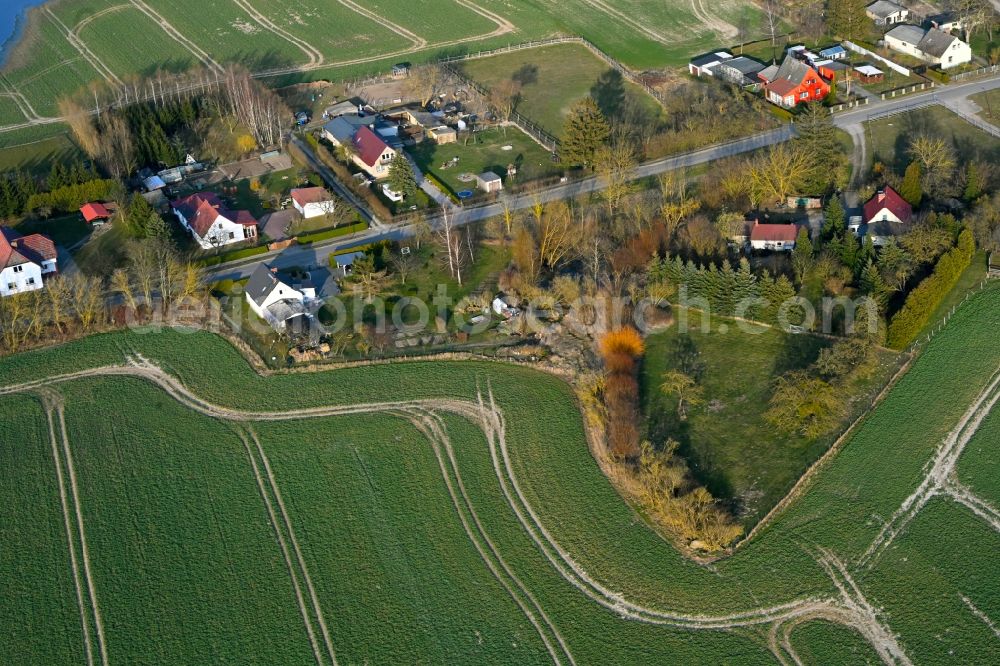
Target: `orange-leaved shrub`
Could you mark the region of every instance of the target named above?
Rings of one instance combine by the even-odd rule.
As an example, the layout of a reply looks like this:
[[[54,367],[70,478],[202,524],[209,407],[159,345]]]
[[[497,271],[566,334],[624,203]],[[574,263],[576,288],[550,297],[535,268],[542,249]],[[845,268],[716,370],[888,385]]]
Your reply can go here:
[[[607,433],[608,447],[614,456],[620,458],[635,458],[639,453],[638,404],[637,360],[644,352],[644,343],[638,331],[628,326],[608,332],[600,341],[600,352],[605,364],[606,374],[604,389],[604,397],[607,416]]]

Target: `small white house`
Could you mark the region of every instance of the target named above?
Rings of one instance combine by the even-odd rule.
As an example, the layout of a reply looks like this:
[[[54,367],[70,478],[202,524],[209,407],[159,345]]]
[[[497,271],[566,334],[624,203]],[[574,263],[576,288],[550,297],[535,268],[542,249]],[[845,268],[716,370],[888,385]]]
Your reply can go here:
[[[209,192],[199,192],[172,202],[172,209],[179,221],[192,235],[202,249],[212,249],[235,243],[255,240],[257,236],[257,221],[247,210],[231,211],[224,209],[218,196]]]
[[[333,213],[335,209],[335,201],[323,187],[309,187],[291,189],[290,195],[294,208],[306,219]]]
[[[909,18],[910,12],[907,8],[897,3],[890,0],[878,0],[866,7],[866,15],[874,21],[876,25],[892,25],[906,21]]]
[[[315,289],[311,284],[293,285],[291,279],[274,268],[261,263],[253,273],[247,283],[245,297],[252,311],[267,322],[278,331],[284,331],[296,319],[302,317],[308,319],[312,318],[309,306],[315,301],[316,295]]]
[[[798,227],[794,224],[761,224],[755,220],[750,233],[750,244],[752,249],[757,250],[780,251],[794,251],[798,234]]]
[[[884,39],[886,46],[893,50],[910,55],[932,64],[937,64],[944,70],[972,61],[971,47],[965,42],[955,36],[935,28],[925,29],[911,25],[899,25],[885,34]]]
[[[0,298],[43,288],[43,276],[57,272],[57,253],[53,242],[48,237],[38,234],[23,236],[9,227],[0,226]]]

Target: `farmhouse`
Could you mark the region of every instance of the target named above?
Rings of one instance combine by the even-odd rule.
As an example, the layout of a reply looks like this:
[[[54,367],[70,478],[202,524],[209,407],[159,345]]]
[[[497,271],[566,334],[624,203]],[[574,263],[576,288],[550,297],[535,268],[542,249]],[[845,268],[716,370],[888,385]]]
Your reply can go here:
[[[350,159],[366,173],[374,178],[379,179],[387,176],[389,163],[397,154],[396,149],[390,147],[372,128],[376,122],[374,117],[340,116],[327,123],[321,134],[337,146],[349,146]]]
[[[904,22],[908,19],[910,13],[908,9],[896,3],[889,0],[879,0],[866,7],[866,15],[874,21],[876,25],[891,25]]]
[[[972,61],[972,54],[970,46],[959,38],[935,28],[925,29],[911,25],[899,25],[884,35],[885,45],[896,51],[916,57],[928,63],[940,65],[943,70]]]
[[[790,251],[794,249],[799,228],[794,224],[760,224],[759,221],[754,221],[750,234],[750,244],[752,249],[757,250]]]
[[[48,237],[38,234],[23,236],[9,227],[0,226],[0,298],[43,288],[43,276],[57,272],[57,253],[53,242]]]
[[[174,213],[180,222],[192,235],[202,249],[210,249],[257,238],[257,220],[247,210],[231,211],[224,209],[218,196],[210,192],[199,192],[174,201],[171,205]]]
[[[84,221],[96,227],[103,225],[109,221],[113,213],[114,208],[113,205],[108,205],[98,202],[90,202],[85,204],[79,209]]]
[[[692,59],[689,63],[689,74],[699,77],[704,76],[714,76],[714,69],[721,63],[734,57],[726,52],[717,52]]]
[[[888,186],[878,191],[863,207],[863,215],[860,219],[856,217],[852,218],[849,223],[849,231],[859,237],[872,236],[873,245],[878,247],[883,246],[888,238],[907,232],[913,214],[911,205],[892,188]]]
[[[315,299],[315,288],[310,284],[293,285],[292,278],[265,264],[260,264],[247,281],[245,296],[251,310],[277,330],[285,331],[290,323],[299,318],[310,319],[312,315],[308,307]]]
[[[766,99],[774,104],[786,108],[794,108],[797,104],[821,100],[829,94],[831,89],[830,84],[813,66],[789,53],[785,58],[781,65],[771,78],[765,80],[764,90]]]
[[[323,187],[310,187],[308,188],[296,188],[291,190],[290,195],[294,208],[306,219],[321,216],[333,212],[335,204],[333,199]]]

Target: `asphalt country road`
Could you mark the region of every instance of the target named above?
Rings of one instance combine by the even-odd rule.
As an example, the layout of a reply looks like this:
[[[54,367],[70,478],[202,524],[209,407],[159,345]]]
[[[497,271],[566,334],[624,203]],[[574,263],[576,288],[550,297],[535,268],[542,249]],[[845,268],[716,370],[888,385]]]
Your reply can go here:
[[[280,252],[263,254],[211,268],[207,273],[210,281],[247,279],[259,264],[266,263],[278,268],[302,267],[306,269],[328,265],[330,256],[355,246],[383,241],[399,241],[413,234],[410,225],[390,226],[373,227],[363,232],[307,245],[294,245]],[[1000,74],[989,78],[937,88],[928,93],[908,95],[871,104],[835,114],[834,125],[850,132],[864,122],[937,104],[944,104],[983,91],[1000,88]],[[794,126],[788,125],[741,139],[678,155],[647,162],[636,168],[634,178],[642,178],[710,162],[756,150],[791,139],[795,136]],[[532,194],[524,194],[508,199],[507,204],[513,211],[530,207],[538,198],[543,202],[570,198],[598,191],[604,187],[599,178],[593,176],[556,185]],[[452,219],[456,226],[480,221],[503,214],[503,203],[463,210]],[[315,165],[319,163],[305,144],[299,143]],[[432,226],[441,221],[439,216],[428,219]]]

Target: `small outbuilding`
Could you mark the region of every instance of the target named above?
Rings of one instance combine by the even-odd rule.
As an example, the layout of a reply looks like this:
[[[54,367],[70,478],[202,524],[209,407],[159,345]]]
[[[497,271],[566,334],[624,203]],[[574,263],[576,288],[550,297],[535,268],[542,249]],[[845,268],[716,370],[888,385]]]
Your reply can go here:
[[[853,77],[861,83],[878,83],[884,81],[884,72],[873,66],[865,64],[855,67],[852,72]]]
[[[109,222],[114,210],[114,206],[105,204],[98,202],[88,202],[79,209],[85,221],[93,226],[97,227]]]
[[[494,192],[498,192],[503,189],[501,177],[492,171],[487,171],[477,176],[478,187],[485,192],[489,193]]]
[[[457,142],[457,131],[453,128],[443,125],[427,130],[427,135],[434,143],[439,145]]]

